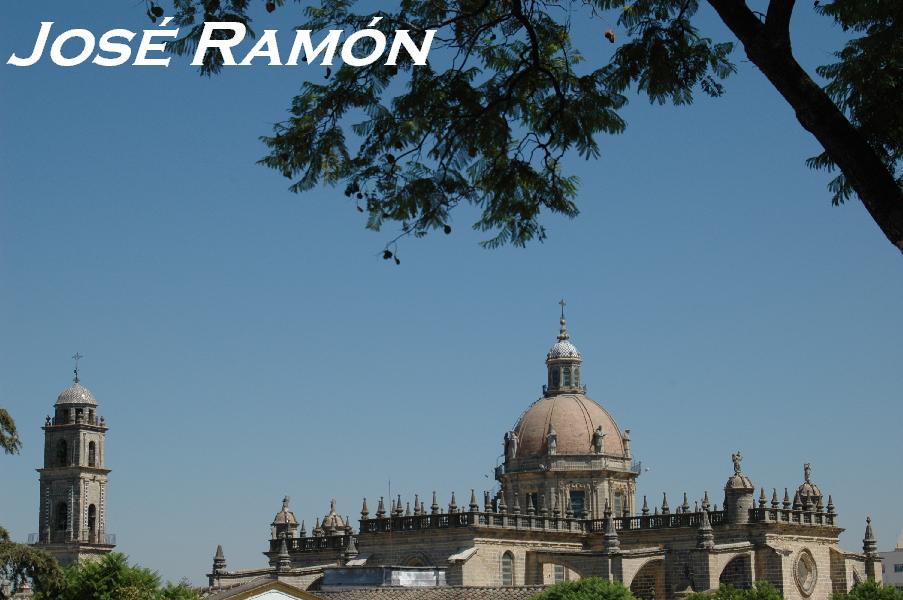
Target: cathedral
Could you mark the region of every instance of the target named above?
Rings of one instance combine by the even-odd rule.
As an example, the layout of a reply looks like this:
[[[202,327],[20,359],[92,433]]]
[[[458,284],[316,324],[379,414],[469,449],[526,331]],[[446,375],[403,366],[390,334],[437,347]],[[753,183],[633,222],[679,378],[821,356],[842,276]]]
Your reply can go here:
[[[363,499],[357,526],[340,513],[335,500],[308,533],[304,522],[298,522],[285,497],[271,524],[271,537],[263,543],[267,564],[259,568],[230,570],[222,547],[217,547],[209,577],[210,598],[237,600],[257,598],[444,599],[528,598],[553,583],[594,576],[623,583],[641,600],[682,598],[694,591],[716,590],[722,583],[747,588],[760,579],[770,582],[789,600],[828,599],[832,593],[847,591],[858,581],[880,577],[880,559],[870,521],[866,526],[861,553],[839,549],[840,520],[831,495],[825,496],[813,480],[810,464],[803,465],[803,481],[798,486],[767,489],[743,470],[741,452],[734,453],[721,496],[704,491],[691,503],[687,495],[653,504],[644,496],[638,501],[636,483],[641,468],[632,455],[629,429],[622,430],[604,407],[587,396],[581,373],[582,357],[569,335],[562,305],[559,335],[545,356],[546,380],[541,397],[531,404],[503,437],[504,461],[495,470],[498,492],[452,496],[441,505],[435,493],[430,497]],[[86,500],[64,503],[59,500],[70,486],[49,489],[47,504],[83,508]]]

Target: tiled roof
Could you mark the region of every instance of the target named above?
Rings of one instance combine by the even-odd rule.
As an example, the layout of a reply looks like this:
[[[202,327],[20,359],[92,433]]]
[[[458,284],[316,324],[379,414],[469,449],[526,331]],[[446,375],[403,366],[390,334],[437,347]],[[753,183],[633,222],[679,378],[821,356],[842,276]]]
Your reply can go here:
[[[339,591],[326,591],[320,590],[311,592],[324,600],[334,599],[347,600],[526,600],[545,590],[542,586],[510,587],[466,587],[448,586],[446,587],[387,587],[350,589]]]

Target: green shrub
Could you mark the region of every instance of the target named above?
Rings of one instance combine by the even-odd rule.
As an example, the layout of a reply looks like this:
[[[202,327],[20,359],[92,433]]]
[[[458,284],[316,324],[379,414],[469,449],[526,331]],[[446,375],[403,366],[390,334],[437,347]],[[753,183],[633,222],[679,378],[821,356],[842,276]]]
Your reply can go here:
[[[575,581],[568,581],[553,585],[531,599],[533,600],[637,600],[628,588],[618,582],[611,582],[598,578],[588,578]]]

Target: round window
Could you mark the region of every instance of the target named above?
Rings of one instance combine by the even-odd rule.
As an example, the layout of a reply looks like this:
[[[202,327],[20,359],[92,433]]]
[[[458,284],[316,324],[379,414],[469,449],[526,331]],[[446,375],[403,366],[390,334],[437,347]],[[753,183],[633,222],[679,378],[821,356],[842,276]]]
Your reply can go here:
[[[811,553],[807,548],[799,552],[795,564],[795,579],[800,590],[804,596],[810,596],[815,589],[817,581],[817,565]]]

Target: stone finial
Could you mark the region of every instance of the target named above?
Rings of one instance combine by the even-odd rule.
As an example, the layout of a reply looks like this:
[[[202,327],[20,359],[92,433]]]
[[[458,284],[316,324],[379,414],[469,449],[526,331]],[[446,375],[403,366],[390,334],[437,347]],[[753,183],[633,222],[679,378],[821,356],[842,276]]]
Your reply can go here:
[[[681,512],[685,513],[689,511],[689,504],[687,494],[685,491],[683,494],[683,501],[681,507]]]
[[[644,495],[643,498],[643,503],[641,512],[644,516],[648,515],[650,511],[649,510],[648,503],[646,495]]]
[[[439,514],[439,506],[437,500],[437,495],[435,489],[432,493],[431,515],[432,514]]]
[[[670,509],[667,501],[667,497],[666,493],[663,493],[663,499],[661,509],[661,513],[664,514],[670,514]]]
[[[871,557],[877,556],[877,541],[873,531],[870,516],[867,516],[866,521],[866,527],[863,540],[863,553],[868,556]]]
[[[477,502],[474,489],[471,489],[471,494],[468,508],[470,512],[479,512],[479,506]]]
[[[291,559],[287,545],[286,540],[283,536],[280,541],[279,552],[277,555],[277,560],[276,569],[277,573],[285,572],[291,569]]]
[[[539,514],[544,517],[547,517],[549,513],[548,507],[546,502],[546,498],[545,494],[540,494],[540,507]]]
[[[554,498],[552,516],[558,519],[561,515],[560,504],[558,495],[556,494]]]
[[[700,509],[699,506],[699,502],[698,500],[694,500],[694,513],[698,513]]]
[[[504,490],[501,490],[499,495],[498,510],[499,513],[503,514],[507,513],[507,505],[505,499],[505,495]]]
[[[213,559],[213,573],[216,574],[220,573],[226,570],[227,565],[223,550],[221,545],[218,545],[216,549],[215,555]]]
[[[654,516],[658,516],[660,514],[658,506],[654,506],[653,513]]]
[[[704,497],[702,501],[702,505],[701,506],[703,511],[708,511],[710,508],[710,501],[709,499],[707,489],[704,493]]]
[[[795,494],[792,506],[793,510],[801,510],[802,508],[802,504],[799,492],[797,491]]]
[[[817,513],[823,513],[824,511],[824,507],[823,503],[822,498],[823,497],[819,496],[817,497],[816,498],[816,502],[815,509]]]
[[[491,512],[491,496],[489,491],[484,491],[483,498],[484,502],[483,503],[483,511],[489,513],[487,512]]]
[[[402,505],[402,501],[399,493],[397,497],[396,509],[395,514],[396,512],[396,516],[401,516],[403,513]]]
[[[760,487],[759,504],[759,508],[765,508],[767,503],[764,487]]]
[[[536,512],[535,507],[535,503],[533,495],[527,495],[527,515],[535,515]]]
[[[604,514],[605,524],[605,531],[603,535],[603,552],[611,554],[620,552],[620,543],[610,505],[606,499]]]
[[[832,517],[836,516],[835,507],[833,501],[832,495],[830,493],[828,497],[827,510],[827,515]]]
[[[782,508],[785,510],[789,510],[791,507],[791,503],[788,491],[788,488],[785,487],[784,495],[782,504]]]
[[[307,537],[307,533],[305,525],[305,521],[302,519],[299,535],[302,538]]]
[[[697,549],[709,550],[714,547],[714,536],[713,531],[707,510],[703,510],[701,514],[700,525],[697,531]]]
[[[771,500],[771,508],[776,510],[779,506],[779,502],[776,488],[773,488],[773,492]]]
[[[421,515],[425,515],[426,513],[423,500],[421,500],[420,503],[420,513]]]
[[[391,499],[390,510],[390,515],[394,515],[396,511],[396,504],[394,499]]]
[[[352,527],[349,515],[345,515],[345,531],[347,535],[349,535],[353,533],[353,527]]]
[[[385,517],[386,511],[384,503],[384,497],[381,496],[379,501],[376,516],[377,514],[377,518],[381,519]]]
[[[409,502],[406,502],[405,515],[406,516],[411,516],[410,500]]]
[[[514,498],[514,505],[512,511],[515,514],[520,514],[521,512],[521,508],[519,502],[519,494],[515,491]]]
[[[369,518],[369,512],[366,498],[364,496],[363,500],[361,512],[361,520],[365,520]]]
[[[454,490],[451,495],[451,499],[448,508],[448,513],[453,514],[458,512],[458,507],[456,503],[456,498]]]
[[[356,539],[352,534],[348,538],[348,542],[343,553],[345,560],[350,560],[354,558],[359,555],[359,551],[357,547]]]
[[[420,516],[418,515],[422,515],[421,508],[421,501],[419,495],[420,494],[415,494],[414,505],[414,514]]]

